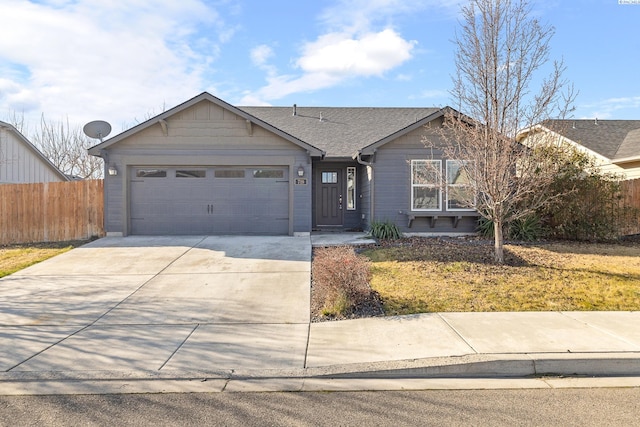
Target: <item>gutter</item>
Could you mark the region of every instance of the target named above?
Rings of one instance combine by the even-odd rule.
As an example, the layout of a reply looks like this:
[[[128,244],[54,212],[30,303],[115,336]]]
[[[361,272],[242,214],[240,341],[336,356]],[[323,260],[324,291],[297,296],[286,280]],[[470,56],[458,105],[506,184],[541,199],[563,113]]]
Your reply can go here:
[[[616,165],[621,164],[637,162],[640,162],[640,156],[637,156],[633,157],[629,157],[617,159],[612,159],[611,163]]]
[[[360,149],[354,157],[357,162],[362,165],[369,167],[371,171],[370,190],[369,188],[370,194],[370,218],[369,223],[373,222],[375,206],[374,203],[375,199],[374,194],[375,196],[375,176],[373,164],[375,159],[376,150],[374,148],[371,162],[367,162],[361,159],[362,152]]]

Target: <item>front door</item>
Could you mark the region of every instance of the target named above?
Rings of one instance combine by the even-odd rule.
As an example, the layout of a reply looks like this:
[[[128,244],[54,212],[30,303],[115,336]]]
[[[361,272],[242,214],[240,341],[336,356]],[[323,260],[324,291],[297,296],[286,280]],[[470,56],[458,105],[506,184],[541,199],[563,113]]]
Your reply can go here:
[[[341,169],[321,169],[316,193],[316,221],[318,226],[343,226],[343,205],[342,182]]]

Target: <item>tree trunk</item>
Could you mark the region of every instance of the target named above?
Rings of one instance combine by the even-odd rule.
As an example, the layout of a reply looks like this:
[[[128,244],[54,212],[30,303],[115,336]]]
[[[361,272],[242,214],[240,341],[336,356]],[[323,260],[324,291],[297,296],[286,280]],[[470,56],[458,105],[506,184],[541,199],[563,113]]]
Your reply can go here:
[[[502,221],[498,221],[494,220],[494,262],[497,264],[504,264],[504,249],[503,226]]]

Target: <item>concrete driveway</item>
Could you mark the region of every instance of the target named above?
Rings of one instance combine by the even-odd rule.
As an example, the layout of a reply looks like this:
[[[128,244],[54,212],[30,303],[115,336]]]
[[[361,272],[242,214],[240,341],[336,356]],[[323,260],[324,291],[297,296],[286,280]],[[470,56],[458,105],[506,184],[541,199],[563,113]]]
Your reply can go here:
[[[203,370],[303,368],[305,361],[309,328],[310,272],[311,245],[308,237],[266,237],[246,236],[134,237],[120,238],[110,237],[101,239],[26,269],[0,280],[0,372],[47,371],[148,370]]]

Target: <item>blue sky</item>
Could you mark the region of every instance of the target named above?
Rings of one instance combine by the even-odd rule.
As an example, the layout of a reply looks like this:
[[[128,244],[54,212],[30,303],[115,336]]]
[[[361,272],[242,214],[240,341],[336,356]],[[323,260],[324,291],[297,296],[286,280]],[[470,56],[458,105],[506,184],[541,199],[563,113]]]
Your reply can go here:
[[[443,106],[453,104],[448,92],[454,70],[452,41],[458,22],[460,0],[327,0],[317,1],[281,0],[1,0],[0,9],[0,120],[6,120],[12,112],[24,113],[29,122],[37,121],[43,112],[48,119],[67,119],[77,125],[96,119],[108,120],[117,132],[207,90],[233,105],[363,106]],[[552,40],[552,56],[564,59],[567,69],[565,75],[579,91],[574,118],[640,119],[640,4],[619,4],[618,0],[550,0],[531,2],[537,19],[554,26],[557,32]]]

